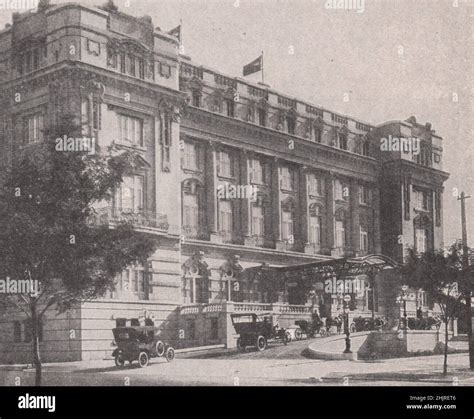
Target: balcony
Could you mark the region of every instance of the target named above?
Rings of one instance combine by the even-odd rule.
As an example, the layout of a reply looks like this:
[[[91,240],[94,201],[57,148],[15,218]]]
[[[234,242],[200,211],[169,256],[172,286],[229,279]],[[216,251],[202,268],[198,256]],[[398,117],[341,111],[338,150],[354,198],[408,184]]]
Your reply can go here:
[[[209,234],[208,229],[203,228],[201,227],[190,225],[184,225],[181,230],[182,234],[185,238],[199,240],[209,240]]]
[[[149,228],[163,232],[168,232],[169,227],[167,215],[155,213],[150,211],[146,211],[126,208],[117,208],[109,206],[97,209],[92,219],[92,223],[98,225],[112,225],[122,223],[130,223],[135,227]]]
[[[190,305],[184,305],[180,307],[180,315],[192,315],[221,312],[224,313],[271,313],[277,315],[293,315],[306,317],[311,315],[311,306],[307,305],[292,305],[281,303],[261,303],[239,302],[224,301],[219,303],[211,303],[207,304],[203,303],[198,303]]]

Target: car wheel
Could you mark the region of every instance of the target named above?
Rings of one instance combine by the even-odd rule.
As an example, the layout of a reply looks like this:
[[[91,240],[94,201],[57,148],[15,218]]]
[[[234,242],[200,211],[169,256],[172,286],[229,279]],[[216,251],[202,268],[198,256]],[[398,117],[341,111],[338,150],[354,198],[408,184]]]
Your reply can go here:
[[[303,336],[303,334],[301,330],[302,329],[296,329],[295,332],[295,340],[300,341],[298,340],[302,340]]]
[[[258,336],[257,341],[257,345],[256,345],[258,350],[261,351],[265,350],[265,349],[267,345],[267,341],[265,337],[263,336]]]
[[[118,367],[123,367],[125,364],[125,359],[123,357],[122,353],[118,353],[115,357],[115,365]]]
[[[138,357],[138,362],[140,367],[143,368],[147,367],[149,363],[149,357],[147,353],[145,352],[140,352],[139,356]]]
[[[158,340],[155,345],[155,351],[158,357],[162,357],[164,355],[165,351],[165,344],[160,340]]]
[[[166,357],[167,362],[172,362],[175,356],[175,352],[174,348],[170,347],[166,350],[165,359]]]
[[[246,347],[244,343],[243,345],[242,339],[239,337],[237,340],[237,345],[238,349],[242,352],[245,352]]]

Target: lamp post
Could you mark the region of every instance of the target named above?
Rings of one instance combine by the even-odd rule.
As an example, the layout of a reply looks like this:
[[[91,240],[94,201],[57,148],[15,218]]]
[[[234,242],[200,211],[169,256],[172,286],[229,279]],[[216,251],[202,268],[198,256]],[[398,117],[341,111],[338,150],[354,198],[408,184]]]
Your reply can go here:
[[[406,309],[407,295],[407,291],[409,287],[407,285],[403,285],[402,288],[401,294],[397,297],[397,301],[399,304],[403,304],[403,313],[404,323],[404,327],[405,333],[408,329],[407,324],[407,313]]]
[[[346,347],[343,353],[352,353],[351,348],[350,330],[349,323],[349,313],[346,313],[345,308],[345,304],[349,302],[351,300],[351,296],[349,295],[344,295],[342,304],[343,306],[343,312],[344,330],[345,336],[346,334],[345,343]]]

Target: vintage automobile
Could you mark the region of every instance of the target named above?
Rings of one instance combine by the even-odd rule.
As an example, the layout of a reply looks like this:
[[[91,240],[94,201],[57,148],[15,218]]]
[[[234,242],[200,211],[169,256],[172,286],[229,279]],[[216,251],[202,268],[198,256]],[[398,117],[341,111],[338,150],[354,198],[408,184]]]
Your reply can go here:
[[[289,332],[286,329],[279,327],[277,319],[275,315],[271,313],[264,313],[260,314],[252,313],[239,313],[237,314],[231,314],[232,323],[239,337],[237,341],[237,346],[241,351],[245,351],[246,347],[251,346],[255,346],[259,351],[263,351],[267,346],[269,340],[279,340],[285,345],[289,343],[291,339]]]
[[[127,360],[130,364],[136,360],[141,368],[146,367],[149,363],[150,358],[157,357],[164,357],[169,362],[173,361],[175,354],[175,349],[158,338],[159,329],[152,326],[126,326],[113,328],[114,342],[117,347],[111,355],[115,357],[115,365],[122,368]]]

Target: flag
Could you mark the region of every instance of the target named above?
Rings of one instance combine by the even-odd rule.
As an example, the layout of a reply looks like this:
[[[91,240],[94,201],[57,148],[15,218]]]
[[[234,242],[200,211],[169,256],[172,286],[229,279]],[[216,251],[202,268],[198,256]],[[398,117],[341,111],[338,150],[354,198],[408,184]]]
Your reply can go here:
[[[243,67],[243,76],[245,76],[256,73],[257,72],[262,70],[263,66],[263,55],[262,55],[256,59]]]
[[[181,24],[179,25],[168,32],[168,34],[177,38],[181,43]]]

